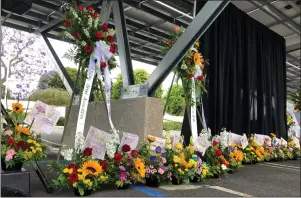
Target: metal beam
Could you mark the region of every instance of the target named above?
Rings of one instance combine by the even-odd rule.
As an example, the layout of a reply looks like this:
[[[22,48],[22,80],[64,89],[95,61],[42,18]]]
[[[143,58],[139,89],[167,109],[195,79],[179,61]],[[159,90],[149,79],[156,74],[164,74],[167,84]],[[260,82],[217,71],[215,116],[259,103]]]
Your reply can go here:
[[[286,47],[286,53],[288,53],[296,51],[301,49],[301,44],[299,43],[289,46]]]
[[[289,54],[286,54],[287,61],[288,60],[292,62],[294,63],[292,64],[299,66],[300,68],[300,61],[296,58],[293,56]]]
[[[56,53],[49,40],[45,35],[41,34],[36,34],[42,37],[44,39],[40,39],[42,40],[46,43],[43,43],[47,46],[46,49],[49,56],[52,60],[55,66],[55,68],[59,75],[69,94],[72,95],[73,91],[73,83],[74,83],[71,79]]]
[[[127,33],[125,18],[123,7],[123,3],[122,0],[116,0],[112,2],[112,7],[113,11],[116,34],[118,45],[118,51],[120,62],[120,66],[123,84],[124,87],[130,85],[134,85],[135,83],[133,70],[131,57],[130,50]]]
[[[157,89],[172,70],[178,64],[193,45],[205,32],[214,21],[224,9],[230,1],[226,0],[227,1],[208,1],[194,19],[185,31],[168,52],[158,66],[153,72],[148,79],[147,82],[149,85],[149,90],[148,94],[153,95]]]

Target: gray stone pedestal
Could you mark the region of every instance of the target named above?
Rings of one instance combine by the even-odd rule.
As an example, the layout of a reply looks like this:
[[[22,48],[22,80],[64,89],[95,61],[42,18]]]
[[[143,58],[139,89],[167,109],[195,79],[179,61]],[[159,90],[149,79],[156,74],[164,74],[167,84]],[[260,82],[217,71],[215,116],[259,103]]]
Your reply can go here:
[[[9,188],[17,190],[20,193],[30,195],[30,172],[25,170],[26,169],[22,169],[22,171],[16,172],[5,172],[1,171],[1,188]]]
[[[143,97],[141,98],[124,99],[113,101],[111,101],[111,105],[112,117],[113,123],[116,129],[120,131],[120,137],[122,137],[122,132],[127,132],[137,134],[139,137],[139,142],[143,141],[147,135],[152,135],[160,137],[162,136],[163,124],[163,100],[161,99],[149,97]],[[84,135],[86,136],[91,125],[106,132],[110,132],[110,127],[106,110],[103,102],[92,102],[94,103],[89,103],[85,125],[85,130]],[[63,145],[65,145],[69,148],[73,148],[74,144],[74,138],[75,134],[78,115],[79,107],[77,104],[76,106],[72,106],[71,112],[68,124],[66,133],[63,141]]]

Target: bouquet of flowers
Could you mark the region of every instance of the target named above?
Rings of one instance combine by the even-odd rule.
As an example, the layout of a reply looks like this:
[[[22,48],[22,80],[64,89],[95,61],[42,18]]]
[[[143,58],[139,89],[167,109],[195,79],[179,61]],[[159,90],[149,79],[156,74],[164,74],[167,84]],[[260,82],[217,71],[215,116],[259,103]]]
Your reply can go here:
[[[289,128],[295,125],[295,123],[291,115],[287,113],[286,116],[287,120],[287,124],[288,128]]]
[[[301,157],[300,144],[299,142],[299,145],[295,145],[297,144],[294,142],[299,141],[296,137],[290,137],[290,138],[288,142],[288,148],[289,150],[292,154],[293,155],[292,159],[297,159]]]
[[[244,156],[243,162],[247,164],[257,163],[258,161],[257,156],[255,152],[256,144],[254,140],[254,138],[255,137],[251,136],[248,141],[249,141],[249,143],[247,147],[243,150]]]
[[[52,162],[50,169],[58,173],[58,178],[52,181],[54,187],[58,188],[69,187],[73,187],[75,195],[79,196],[85,196],[91,194],[92,190],[94,191],[99,188],[101,184],[107,183],[109,181],[109,177],[106,171],[107,167],[107,162],[100,162],[92,158],[92,148],[85,148],[83,152],[74,152],[72,156],[72,161],[66,164],[62,163]]]
[[[289,97],[292,102],[293,102],[294,106],[294,108],[296,112],[301,111],[301,100],[300,87],[296,92],[291,94]]]
[[[23,163],[28,163],[34,160],[39,160],[46,157],[45,150],[45,145],[41,144],[41,140],[40,135],[35,134],[30,130],[31,126],[27,125],[23,125],[24,115],[23,113],[24,109],[21,103],[17,102],[12,104],[12,111],[10,116],[15,126],[11,126],[7,125],[1,132],[1,154],[2,168],[3,170],[12,169],[21,170]]]
[[[233,143],[232,145],[228,147],[226,152],[228,153],[228,155],[227,157],[230,164],[230,168],[232,172],[233,171],[238,168],[242,167],[242,163],[244,156],[242,151],[238,149],[238,146]]]

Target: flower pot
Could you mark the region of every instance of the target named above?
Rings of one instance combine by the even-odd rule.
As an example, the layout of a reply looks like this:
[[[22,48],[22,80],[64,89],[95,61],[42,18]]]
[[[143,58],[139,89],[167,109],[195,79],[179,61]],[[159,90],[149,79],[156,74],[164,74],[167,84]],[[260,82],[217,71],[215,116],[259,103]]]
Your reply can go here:
[[[151,187],[159,187],[159,183],[157,178],[146,178],[146,186]]]
[[[188,180],[192,183],[198,183],[202,181],[201,177],[199,176],[194,176],[193,179]]]
[[[174,176],[172,176],[172,184],[175,185],[179,185],[183,183],[183,182],[182,178],[180,181]]]
[[[23,164],[23,162],[14,163],[16,164],[13,166],[6,167],[6,164],[4,159],[1,159],[1,167],[3,171],[17,171],[15,172],[21,171]]]
[[[74,195],[77,196],[87,196],[91,195],[92,191],[93,190],[89,190],[85,189],[84,191],[84,194],[82,195],[80,195],[78,188],[74,188]]]
[[[115,187],[119,190],[125,190],[129,188],[130,184],[124,184],[123,186],[119,186],[118,188],[117,186]]]

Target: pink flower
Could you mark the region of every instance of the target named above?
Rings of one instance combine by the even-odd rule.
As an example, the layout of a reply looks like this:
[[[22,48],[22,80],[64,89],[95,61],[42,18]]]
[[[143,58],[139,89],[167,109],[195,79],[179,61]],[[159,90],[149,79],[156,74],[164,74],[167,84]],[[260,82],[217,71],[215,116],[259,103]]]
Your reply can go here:
[[[11,149],[7,151],[6,154],[5,161],[10,161],[13,157],[15,153],[16,152],[12,149]]]
[[[164,174],[164,170],[160,168],[159,167],[158,173],[162,175]]]
[[[10,136],[14,133],[10,130],[6,130],[8,131],[5,131],[5,135]]]
[[[147,173],[150,173],[150,169],[148,167],[147,169]]]
[[[166,164],[164,163],[166,163],[166,158],[162,157],[162,163]]]
[[[126,170],[124,166],[119,166],[119,168],[121,171],[125,171]]]

